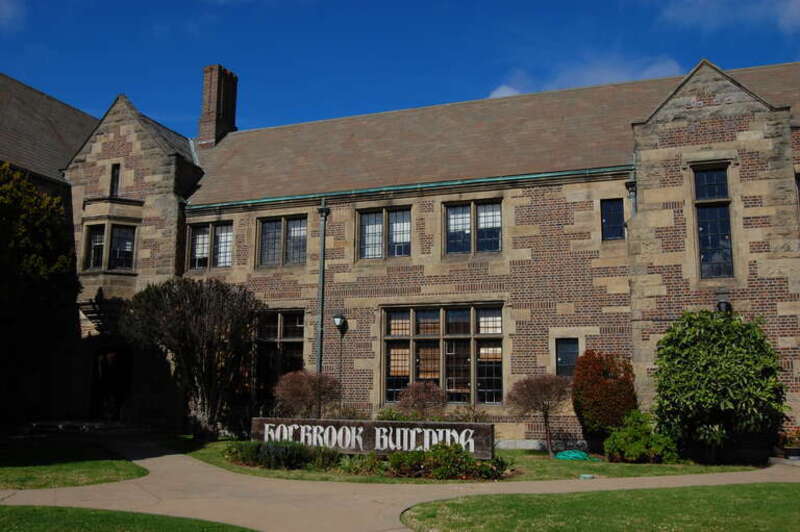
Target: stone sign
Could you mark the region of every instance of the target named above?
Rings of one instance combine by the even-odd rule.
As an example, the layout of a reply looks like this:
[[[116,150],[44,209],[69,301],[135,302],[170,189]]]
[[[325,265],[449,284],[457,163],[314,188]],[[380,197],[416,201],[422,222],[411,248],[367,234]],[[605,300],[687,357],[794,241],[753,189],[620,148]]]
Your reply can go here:
[[[437,443],[458,444],[478,459],[491,459],[494,455],[494,425],[489,423],[404,422],[389,421],[338,420],[286,418],[252,418],[251,439],[262,441],[295,441],[311,446],[327,447],[348,454],[375,452],[379,454],[388,454],[394,451],[427,450]]]

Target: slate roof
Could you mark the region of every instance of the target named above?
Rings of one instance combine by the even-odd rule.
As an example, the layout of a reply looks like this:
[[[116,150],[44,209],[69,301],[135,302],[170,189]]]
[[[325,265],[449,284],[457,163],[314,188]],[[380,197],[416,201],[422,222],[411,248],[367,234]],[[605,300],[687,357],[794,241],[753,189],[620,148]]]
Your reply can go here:
[[[189,203],[196,205],[304,194],[343,191],[394,185],[406,185],[452,180],[630,165],[633,149],[632,122],[646,118],[684,78],[674,77],[480,100],[229,133],[216,147],[198,153],[205,174]],[[726,71],[731,76],[773,105],[792,105],[796,122],[800,115],[800,62]]]
[[[182,156],[189,162],[196,162],[192,152],[191,141],[182,135],[174,131],[145,115],[139,112],[139,117],[143,124],[155,135],[157,140],[162,143],[167,153],[176,153]]]
[[[96,118],[16,80],[0,72],[0,160],[37,174],[63,181],[60,170],[66,167],[70,160],[95,128],[98,122]]]

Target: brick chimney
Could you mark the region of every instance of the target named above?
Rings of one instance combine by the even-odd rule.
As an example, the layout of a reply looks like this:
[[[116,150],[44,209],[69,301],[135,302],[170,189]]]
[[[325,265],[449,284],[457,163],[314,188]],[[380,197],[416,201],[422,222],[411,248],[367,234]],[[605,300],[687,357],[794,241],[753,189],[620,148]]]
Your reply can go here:
[[[203,80],[202,108],[199,123],[198,148],[212,148],[228,133],[236,130],[236,111],[237,89],[238,80],[237,76],[220,65],[212,65],[204,67]]]

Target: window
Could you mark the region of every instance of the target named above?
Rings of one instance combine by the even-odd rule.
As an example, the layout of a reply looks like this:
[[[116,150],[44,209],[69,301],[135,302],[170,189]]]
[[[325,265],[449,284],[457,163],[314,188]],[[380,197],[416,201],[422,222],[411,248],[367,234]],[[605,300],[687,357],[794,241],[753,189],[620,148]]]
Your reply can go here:
[[[700,278],[724,278],[733,276],[733,264],[731,246],[731,230],[726,169],[695,169],[695,190],[700,262]]]
[[[193,269],[204,269],[208,267],[210,226],[193,226],[191,229],[191,238],[190,267]]]
[[[502,402],[502,319],[500,306],[467,305],[459,307],[387,309],[384,314],[385,356],[385,400],[389,402],[396,401],[403,389],[413,382],[434,382],[445,391],[449,403],[463,403],[494,404]]]
[[[112,227],[111,240],[111,247],[109,261],[109,269],[133,269],[134,237],[135,231],[134,227],[113,225]]]
[[[114,163],[116,164],[112,164],[111,171],[110,185],[110,189],[109,193],[110,197],[119,197],[120,173],[120,164]]]
[[[556,340],[556,374],[559,376],[566,376],[570,377],[573,375],[579,351],[579,342],[577,338],[560,338]]]
[[[230,267],[232,264],[232,251],[233,229],[232,223],[225,223],[223,224],[218,224],[214,226],[214,258],[213,265],[216,267]]]
[[[232,267],[233,235],[233,222],[220,222],[211,224],[199,224],[190,226],[189,251],[189,268],[194,269],[205,269],[212,265],[216,267]],[[210,257],[214,260],[209,261]]]
[[[502,222],[501,206],[500,202],[482,203],[473,202],[468,204],[447,206],[445,218],[446,230],[446,253],[497,252],[501,250]],[[471,230],[475,227],[476,231]]]
[[[283,264],[304,264],[306,260],[307,242],[307,218],[290,217],[284,218],[261,220],[260,251],[259,265],[264,266],[277,266]]]
[[[384,209],[377,211],[363,212],[359,214],[359,258],[364,259],[374,259],[388,257],[409,256],[411,252],[411,212],[409,208],[402,209]]]
[[[98,269],[102,268],[104,251],[105,225],[90,225],[88,229],[85,265],[85,269]]]
[[[615,199],[607,199],[601,200],[601,222],[602,240],[620,240],[625,238],[624,215],[624,206],[622,197]]]
[[[264,312],[259,316],[257,338],[258,336],[257,386],[263,393],[270,394],[280,375],[289,372],[303,369],[304,323],[304,310],[272,310]]]

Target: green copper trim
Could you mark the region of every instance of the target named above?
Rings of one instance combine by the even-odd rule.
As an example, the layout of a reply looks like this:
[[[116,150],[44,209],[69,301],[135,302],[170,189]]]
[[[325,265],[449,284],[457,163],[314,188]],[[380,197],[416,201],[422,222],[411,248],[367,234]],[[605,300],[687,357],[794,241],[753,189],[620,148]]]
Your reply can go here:
[[[569,176],[586,176],[635,170],[633,165],[618,166],[562,171],[518,175],[456,180],[405,185],[398,185],[341,191],[272,197],[257,199],[194,205],[187,205],[187,210],[193,210],[274,203],[284,201],[330,198],[375,193],[432,189],[453,186],[528,180]]]

